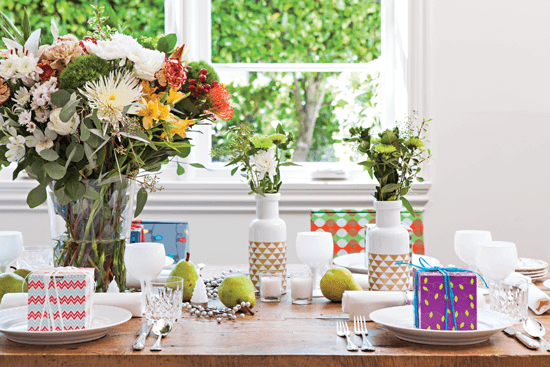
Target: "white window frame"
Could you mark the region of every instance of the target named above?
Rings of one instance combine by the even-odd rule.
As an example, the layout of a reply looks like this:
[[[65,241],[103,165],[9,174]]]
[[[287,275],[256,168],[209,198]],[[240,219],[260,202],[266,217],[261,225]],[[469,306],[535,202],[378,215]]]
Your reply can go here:
[[[408,11],[408,0],[382,0],[382,57],[367,63],[218,63],[212,63],[211,0],[165,0],[165,33],[175,33],[178,38],[178,44],[185,44],[188,51],[187,57],[191,60],[209,62],[219,73],[229,73],[233,71],[264,72],[274,71],[281,72],[325,72],[366,71],[372,73],[381,72],[383,79],[383,100],[384,105],[383,128],[392,127],[396,119],[402,119],[408,110],[406,82],[406,75]],[[182,177],[184,181],[211,181],[228,180],[230,168],[226,168],[223,163],[211,162],[210,154],[211,146],[211,126],[201,126],[202,134],[194,133],[189,134],[196,146],[192,150],[187,162],[198,162],[208,167],[211,171],[199,170],[186,166],[186,174]],[[319,169],[335,168],[348,170],[348,179],[371,180],[356,163],[324,162],[300,162],[301,168],[283,167],[285,178],[305,182],[310,181],[310,172]],[[240,180],[234,176],[235,181]]]

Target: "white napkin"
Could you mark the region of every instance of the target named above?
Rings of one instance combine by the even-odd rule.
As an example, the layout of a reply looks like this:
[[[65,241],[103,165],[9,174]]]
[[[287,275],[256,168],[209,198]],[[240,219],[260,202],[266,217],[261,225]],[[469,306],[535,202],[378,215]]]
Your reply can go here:
[[[141,293],[135,292],[137,293],[94,293],[94,305],[99,305],[112,306],[122,308],[131,312],[133,317],[142,317],[142,298]],[[9,293],[4,295],[0,304],[0,309],[4,309],[23,306],[26,306],[28,301],[27,293]]]
[[[407,305],[407,293],[402,291],[345,291],[342,300],[342,311],[349,314],[349,319],[352,320],[354,316],[365,316],[367,321],[370,321],[370,313],[379,309],[396,306]]]
[[[349,314],[349,319],[352,320],[354,316],[365,316],[368,322],[370,319],[370,313],[379,309],[410,304],[413,304],[414,294],[413,292],[394,291],[345,291],[342,300],[342,311]],[[477,308],[479,309],[488,308],[485,298],[481,292],[477,292]]]
[[[369,288],[369,279],[367,274],[362,274],[352,273],[353,277],[357,284],[364,290],[368,290]]]
[[[528,303],[529,307],[536,315],[540,315],[544,313],[550,309],[550,297],[536,286],[533,284],[529,284],[528,299]]]

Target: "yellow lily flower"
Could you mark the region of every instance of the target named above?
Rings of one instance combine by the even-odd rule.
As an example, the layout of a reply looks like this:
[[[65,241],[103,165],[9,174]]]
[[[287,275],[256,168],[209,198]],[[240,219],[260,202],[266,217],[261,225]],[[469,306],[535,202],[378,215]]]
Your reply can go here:
[[[181,92],[179,92],[176,88],[172,87],[170,87],[169,95],[166,101],[167,104],[175,104],[184,98],[185,94]]]
[[[185,138],[186,136],[185,130],[197,122],[194,120],[187,120],[180,119],[176,116],[170,113],[166,121],[176,126],[175,128],[171,128],[171,138],[175,135],[179,135],[180,137]],[[163,133],[160,138],[164,138],[167,137],[167,133]]]
[[[143,98],[147,101],[151,101],[156,99],[159,97],[158,94],[154,94],[154,92],[158,89],[155,87],[151,87],[149,81],[144,80],[141,82],[142,90],[142,94],[143,92],[142,98]]]
[[[159,117],[158,100],[154,101],[146,101],[142,99],[142,103],[144,104],[145,108],[137,112],[137,115],[143,117],[143,125],[146,130],[150,130],[153,126],[155,121],[158,121]]]

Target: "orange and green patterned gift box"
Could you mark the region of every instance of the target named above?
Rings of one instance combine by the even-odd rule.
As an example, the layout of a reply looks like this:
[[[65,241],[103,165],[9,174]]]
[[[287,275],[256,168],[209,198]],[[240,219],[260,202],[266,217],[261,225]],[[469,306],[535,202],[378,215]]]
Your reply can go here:
[[[334,257],[354,253],[360,253],[365,251],[365,225],[376,221],[376,210],[361,210],[345,209],[339,210],[321,209],[311,211],[311,231],[324,231],[333,233],[334,245]],[[406,226],[410,228],[410,235],[412,251],[417,254],[424,254],[423,211],[417,210],[414,218],[406,211],[401,211],[401,222]]]

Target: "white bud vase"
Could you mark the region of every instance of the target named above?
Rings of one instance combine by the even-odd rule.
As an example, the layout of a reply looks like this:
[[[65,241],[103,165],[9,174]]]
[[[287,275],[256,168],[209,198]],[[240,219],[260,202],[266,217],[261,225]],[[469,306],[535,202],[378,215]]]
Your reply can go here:
[[[250,277],[257,291],[259,291],[259,273],[265,271],[277,271],[281,273],[283,277],[283,292],[286,291],[287,259],[286,242],[286,224],[283,220],[279,218],[279,207],[280,193],[275,194],[255,195],[256,203],[256,218],[249,224],[249,271]]]
[[[410,289],[410,265],[397,265],[396,262],[410,262],[409,239],[409,233],[401,224],[400,214],[402,206],[402,201],[375,201],[374,206],[376,213],[376,226],[367,229],[367,248],[365,252],[365,264],[368,269],[370,291],[406,291]]]

